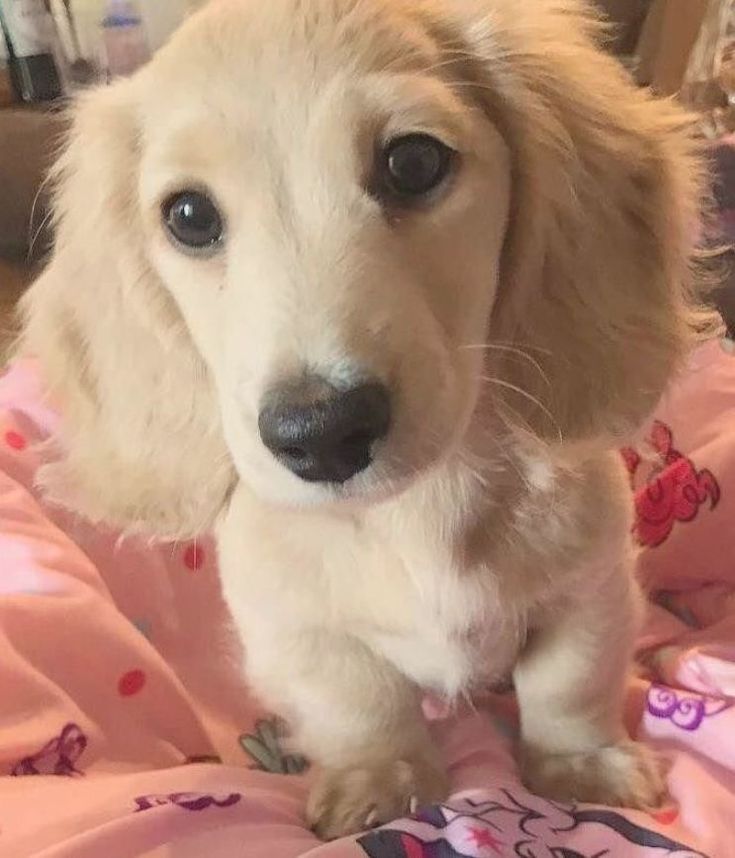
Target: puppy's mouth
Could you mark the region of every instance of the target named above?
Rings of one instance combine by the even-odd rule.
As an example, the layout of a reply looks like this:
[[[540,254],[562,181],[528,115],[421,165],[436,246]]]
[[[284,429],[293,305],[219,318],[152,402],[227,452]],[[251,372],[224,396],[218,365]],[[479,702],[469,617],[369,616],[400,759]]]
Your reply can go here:
[[[365,380],[344,388],[338,388],[318,376],[307,376],[281,384],[270,391],[263,401],[258,420],[261,441],[279,463],[304,482],[337,489],[339,494],[353,494],[346,486],[359,481],[354,479],[371,467],[390,430],[392,413],[391,394],[385,385],[375,380]]]

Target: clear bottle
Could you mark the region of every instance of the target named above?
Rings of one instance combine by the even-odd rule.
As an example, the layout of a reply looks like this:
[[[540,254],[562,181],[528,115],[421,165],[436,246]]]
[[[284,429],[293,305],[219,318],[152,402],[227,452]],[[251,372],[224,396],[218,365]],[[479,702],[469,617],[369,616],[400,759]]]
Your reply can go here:
[[[55,22],[57,33],[58,55],[57,62],[67,90],[72,90],[95,83],[98,76],[98,70],[93,62],[84,53],[76,16],[78,4],[69,0],[45,0]]]
[[[142,17],[133,0],[108,0],[102,25],[103,39],[103,49],[108,78],[130,75],[151,57]]]

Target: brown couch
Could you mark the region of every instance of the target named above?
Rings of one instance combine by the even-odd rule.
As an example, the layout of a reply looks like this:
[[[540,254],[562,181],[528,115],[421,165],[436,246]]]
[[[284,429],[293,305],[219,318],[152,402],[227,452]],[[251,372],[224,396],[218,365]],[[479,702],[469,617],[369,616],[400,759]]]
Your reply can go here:
[[[616,53],[623,55],[630,55],[634,53],[646,16],[652,4],[652,0],[596,0],[597,4],[615,26],[613,49]]]
[[[42,228],[47,210],[47,199],[39,189],[62,127],[62,120],[59,115],[26,109],[1,109],[0,114],[0,361],[5,355],[14,335],[14,306],[48,248],[48,233]]]
[[[31,225],[31,216],[35,199],[63,127],[63,121],[60,114],[20,108],[0,110],[0,187],[2,191],[2,202],[0,206],[0,257],[15,260],[23,260],[27,258],[32,236],[42,222],[46,200],[42,192],[39,196]],[[34,258],[38,258],[38,251],[34,250]]]

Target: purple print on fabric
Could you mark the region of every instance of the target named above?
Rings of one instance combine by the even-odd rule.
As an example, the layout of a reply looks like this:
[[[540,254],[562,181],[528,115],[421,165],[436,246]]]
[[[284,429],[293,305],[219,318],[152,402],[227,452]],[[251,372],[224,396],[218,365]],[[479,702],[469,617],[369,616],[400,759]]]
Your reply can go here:
[[[154,794],[138,797],[134,799],[137,806],[135,812],[145,811],[157,807],[173,805],[189,811],[202,811],[213,807],[224,808],[237,804],[242,798],[241,793],[232,793],[225,796],[216,796],[204,793],[186,792],[184,793],[162,794]]]
[[[501,788],[496,798],[480,801],[468,799],[423,809],[411,818],[397,821],[388,827],[365,834],[356,841],[370,858],[490,858],[495,855],[522,858],[631,858],[669,858],[707,858],[703,854],[654,830],[640,825],[616,811],[561,805],[527,794],[520,798]],[[592,851],[573,845],[593,833],[597,844]]]
[[[687,731],[697,731],[705,719],[721,713],[732,707],[733,703],[725,700],[696,696],[684,696],[669,688],[658,685],[652,685],[648,691],[647,700],[647,711],[654,717],[670,720],[675,726]]]
[[[76,768],[76,764],[87,746],[87,738],[76,724],[70,722],[62,730],[59,736],[52,739],[39,751],[35,754],[22,759],[13,767],[10,774],[17,777],[22,776],[39,775],[78,776],[85,774]]]

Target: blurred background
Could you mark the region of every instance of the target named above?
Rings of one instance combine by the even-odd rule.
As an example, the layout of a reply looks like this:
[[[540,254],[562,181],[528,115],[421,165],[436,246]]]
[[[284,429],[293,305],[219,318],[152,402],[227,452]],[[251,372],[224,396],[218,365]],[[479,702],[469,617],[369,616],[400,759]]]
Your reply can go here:
[[[81,61],[92,64],[99,74],[103,74],[108,61],[105,42],[110,31],[117,37],[121,32],[130,40],[131,30],[152,51],[158,48],[196,4],[197,0],[73,0],[0,0],[0,8],[5,26],[5,38],[0,40],[0,55],[7,64],[9,50],[13,51],[13,43],[33,40],[33,30],[42,31],[45,35],[35,38],[37,42],[47,41],[66,87],[79,82],[74,80],[73,65]],[[140,19],[140,26],[131,26],[136,19]],[[24,46],[15,44],[16,53]]]
[[[0,350],[12,332],[12,307],[47,254],[52,240],[48,227],[48,205],[42,178],[66,124],[61,108],[76,91],[90,85],[101,85],[118,76],[130,74],[147,59],[201,0],[0,0],[0,295]],[[682,99],[698,116],[698,129],[712,153],[713,182],[720,211],[720,231],[726,240],[735,240],[735,5],[735,0],[593,0],[611,23],[608,46],[640,86]],[[735,325],[735,283],[724,286],[718,297],[725,316]]]

